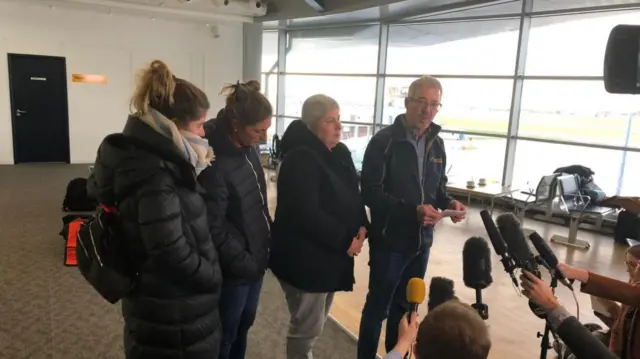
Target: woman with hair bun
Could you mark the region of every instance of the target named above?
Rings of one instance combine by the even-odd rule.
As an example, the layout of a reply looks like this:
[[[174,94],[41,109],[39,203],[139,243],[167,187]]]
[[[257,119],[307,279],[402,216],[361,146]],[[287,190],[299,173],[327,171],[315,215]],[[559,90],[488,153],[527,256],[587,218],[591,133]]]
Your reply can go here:
[[[129,256],[138,273],[136,286],[121,302],[124,321],[124,346],[126,359],[210,359],[218,356],[221,333],[218,304],[222,281],[217,252],[211,240],[202,188],[197,181],[197,175],[209,165],[213,158],[213,152],[204,138],[203,126],[210,104],[204,92],[186,80],[175,77],[164,63],[156,60],[140,72],[140,79],[131,101],[133,113],[128,119],[122,133],[108,136],[100,146],[94,169],[95,188],[99,203],[116,207],[120,216]]]
[[[271,219],[268,208],[265,177],[256,147],[260,143],[265,141],[273,113],[272,106],[260,90],[260,84],[256,81],[226,86],[221,93],[226,96],[226,105],[214,122],[215,127],[208,130],[206,137],[216,153],[216,161],[199,175],[199,181],[206,190],[207,209],[212,237],[219,254],[224,281],[220,302],[220,307],[223,335],[219,359],[241,359],[245,357],[248,331],[255,320],[263,278],[269,262]]]

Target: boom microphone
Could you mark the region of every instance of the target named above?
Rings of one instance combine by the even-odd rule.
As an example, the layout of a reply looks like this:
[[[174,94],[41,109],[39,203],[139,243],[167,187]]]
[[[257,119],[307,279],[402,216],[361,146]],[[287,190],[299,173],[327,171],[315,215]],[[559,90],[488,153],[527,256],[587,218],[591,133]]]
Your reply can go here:
[[[547,264],[550,268],[554,270],[553,276],[565,286],[573,291],[572,285],[566,278],[562,272],[557,268],[559,263],[557,258],[553,251],[546,242],[537,232],[534,232],[529,235],[529,238],[538,252],[540,256]]]
[[[426,294],[426,286],[424,280],[420,278],[411,278],[408,283],[406,290],[406,297],[409,304],[410,305],[408,317],[410,320],[412,312],[417,312],[418,306],[420,304],[423,302]]]
[[[481,210],[480,214],[486,230],[495,252],[495,253],[501,257],[501,261],[505,270],[510,276],[516,288],[518,287],[518,282],[515,275],[516,266],[513,260],[508,253],[506,244],[494,222],[490,213],[486,210]]]
[[[430,311],[434,309],[438,306],[450,300],[456,299],[454,287],[454,282],[450,279],[442,277],[433,277],[430,282],[428,298],[428,310]]]
[[[475,290],[476,294],[476,303],[471,305],[480,315],[484,320],[488,319],[488,308],[486,304],[482,303],[482,298],[481,291],[486,288],[492,283],[490,250],[487,242],[484,238],[478,237],[471,237],[465,243],[463,249],[463,279],[466,286]]]

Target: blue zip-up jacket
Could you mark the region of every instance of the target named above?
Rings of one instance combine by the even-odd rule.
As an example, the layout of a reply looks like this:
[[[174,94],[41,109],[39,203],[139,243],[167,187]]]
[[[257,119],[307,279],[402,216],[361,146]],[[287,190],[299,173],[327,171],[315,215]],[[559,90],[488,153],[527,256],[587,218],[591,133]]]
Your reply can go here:
[[[423,168],[424,174],[420,177],[416,148],[408,139],[401,115],[396,118],[393,125],[381,130],[373,136],[365,152],[361,175],[361,190],[363,201],[371,210],[371,224],[369,235],[371,248],[379,248],[395,252],[412,252],[431,246],[433,239],[433,226],[424,227],[418,222],[416,207],[421,204],[430,204],[439,209],[447,209],[451,200],[446,193],[446,155],[443,140],[438,136],[441,126],[431,122],[426,143],[433,139],[433,143],[424,158]]]

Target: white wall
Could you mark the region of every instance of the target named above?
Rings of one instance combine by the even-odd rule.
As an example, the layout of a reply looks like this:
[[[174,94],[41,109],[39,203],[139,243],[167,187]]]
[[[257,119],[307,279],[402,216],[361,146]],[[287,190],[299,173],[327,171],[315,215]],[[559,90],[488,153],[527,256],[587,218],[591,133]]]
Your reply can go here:
[[[190,24],[119,15],[113,15],[12,4],[0,2],[0,164],[13,164],[13,153],[7,59],[6,53],[14,53],[59,56],[66,57],[68,94],[71,163],[93,163],[99,142],[108,134],[121,131],[129,112],[129,99],[134,86],[136,71],[156,58],[165,61],[178,77],[187,79],[199,86],[207,93],[212,104],[210,116],[214,116],[224,100],[218,96],[220,88],[226,83],[232,83],[242,78],[242,24],[227,24],[219,26],[220,38],[215,39],[203,24]],[[72,73],[100,74],[108,76],[108,85],[75,83],[70,82]]]

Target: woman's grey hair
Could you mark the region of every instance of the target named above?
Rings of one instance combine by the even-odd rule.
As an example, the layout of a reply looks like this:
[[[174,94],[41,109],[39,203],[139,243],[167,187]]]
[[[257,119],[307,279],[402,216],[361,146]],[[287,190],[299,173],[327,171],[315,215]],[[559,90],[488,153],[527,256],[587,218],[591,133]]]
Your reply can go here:
[[[319,121],[330,111],[334,109],[340,109],[337,101],[330,97],[322,94],[318,94],[308,97],[303,104],[301,118],[302,122],[306,124],[308,128],[314,131]]]

